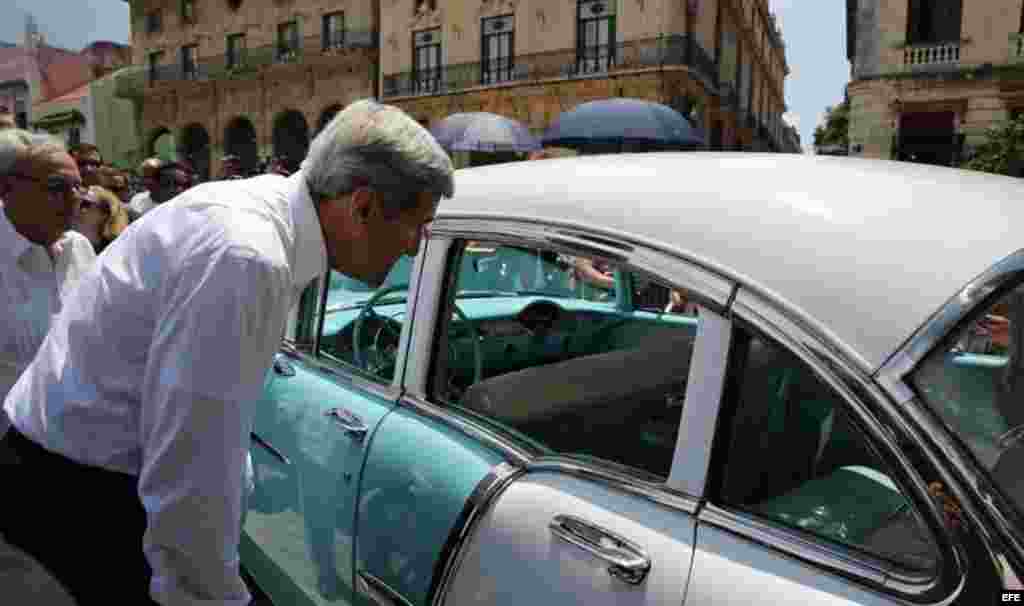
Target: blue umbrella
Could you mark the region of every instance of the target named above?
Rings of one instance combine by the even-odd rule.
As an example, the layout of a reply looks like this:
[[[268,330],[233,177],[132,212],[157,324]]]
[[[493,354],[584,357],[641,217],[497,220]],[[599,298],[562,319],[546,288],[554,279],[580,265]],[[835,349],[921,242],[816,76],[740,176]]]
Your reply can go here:
[[[519,122],[496,114],[484,112],[455,113],[431,128],[431,132],[442,147],[451,151],[524,152],[533,151],[541,149],[540,142],[530,134],[527,128]]]
[[[699,132],[682,114],[664,105],[639,99],[611,98],[581,104],[569,111],[562,113],[544,135],[542,141],[543,145],[575,148],[586,147],[628,147],[632,148],[673,149],[692,147],[703,143],[703,138]]]

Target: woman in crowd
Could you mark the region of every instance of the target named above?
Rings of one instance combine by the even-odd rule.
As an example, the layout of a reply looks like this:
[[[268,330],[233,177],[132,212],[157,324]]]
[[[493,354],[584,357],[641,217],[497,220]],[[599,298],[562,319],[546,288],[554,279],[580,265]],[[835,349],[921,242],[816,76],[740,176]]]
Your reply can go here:
[[[122,233],[129,223],[127,213],[123,204],[115,194],[105,188],[98,186],[91,186],[81,200],[79,213],[76,222],[75,229],[90,240],[97,254],[103,251],[116,237]]]

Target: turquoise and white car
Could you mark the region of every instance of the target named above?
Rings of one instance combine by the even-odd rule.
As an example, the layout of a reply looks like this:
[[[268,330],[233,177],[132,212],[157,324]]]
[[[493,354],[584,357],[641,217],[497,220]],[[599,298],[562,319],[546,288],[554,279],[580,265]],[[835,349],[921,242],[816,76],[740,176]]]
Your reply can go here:
[[[1024,251],[1018,225],[1024,224],[1024,189],[1018,180],[920,165],[810,156],[669,153],[587,157],[496,165],[457,172],[455,199],[443,202],[416,259],[402,259],[379,290],[331,272],[308,289],[296,311],[257,406],[251,453],[256,473],[241,544],[242,564],[260,599],[279,605],[487,605],[972,604],[993,603],[1000,588],[1019,588],[1024,565]],[[587,265],[612,268],[601,280],[586,276]]]

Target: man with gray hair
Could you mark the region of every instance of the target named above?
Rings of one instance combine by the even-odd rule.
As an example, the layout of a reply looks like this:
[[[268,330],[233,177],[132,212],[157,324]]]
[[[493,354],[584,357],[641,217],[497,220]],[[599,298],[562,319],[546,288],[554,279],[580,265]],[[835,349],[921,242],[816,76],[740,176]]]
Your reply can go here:
[[[427,131],[397,108],[363,100],[346,107],[316,136],[300,169],[289,177],[270,175],[201,184],[150,211],[151,219],[139,222],[110,245],[58,316],[42,349],[3,403],[13,424],[6,440],[26,461],[7,476],[12,484],[46,478],[0,515],[0,527],[16,545],[30,546],[82,604],[133,603],[245,605],[250,597],[239,573],[238,552],[246,484],[247,456],[255,402],[260,402],[263,380],[284,333],[287,315],[306,286],[331,269],[372,285],[380,285],[399,256],[417,254],[425,224],[433,219],[439,199],[454,194],[452,161]],[[67,499],[76,496],[74,515],[68,515]]]
[[[83,236],[68,229],[78,209],[81,181],[76,165],[61,143],[47,135],[37,135],[16,129],[0,130],[0,397],[5,396],[35,355],[47,333],[52,315],[60,310],[72,287],[95,260],[93,248]],[[8,544],[0,536],[0,593],[11,603],[71,604],[70,596],[43,567],[20,549]],[[6,502],[17,500],[32,489],[28,485],[11,482],[5,472],[13,463],[13,456],[0,440],[0,475],[6,489],[0,499],[0,514]],[[9,429],[6,414],[0,410],[0,437]]]

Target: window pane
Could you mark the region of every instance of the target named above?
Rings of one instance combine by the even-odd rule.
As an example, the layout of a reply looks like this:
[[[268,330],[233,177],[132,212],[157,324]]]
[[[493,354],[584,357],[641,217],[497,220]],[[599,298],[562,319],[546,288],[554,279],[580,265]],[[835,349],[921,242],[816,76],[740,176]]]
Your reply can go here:
[[[749,340],[736,338],[739,384],[735,417],[728,421],[729,436],[720,497],[724,503],[829,541],[862,551],[915,570],[931,570],[937,563],[937,553],[931,538],[889,472],[847,412],[843,401],[796,356],[773,342],[753,335]]]
[[[390,382],[394,374],[398,343],[402,325],[406,320],[407,291],[413,259],[403,256],[394,266],[383,284],[377,289],[332,270],[329,275],[325,316],[319,351],[333,359],[344,363],[381,382]]]
[[[453,305],[436,361],[439,366],[433,390],[436,399],[552,452],[627,465],[654,482],[667,478],[677,438],[697,317],[680,313],[624,312],[616,308],[616,289],[629,275],[600,260],[563,255],[550,251],[484,242],[469,242],[459,260],[454,291],[448,294]]]
[[[1024,471],[1024,443],[1020,429],[1024,424],[1024,408],[1020,405],[1024,374],[1022,355],[1024,340],[1024,288],[1017,288],[986,307],[948,341],[929,356],[913,374],[911,380],[921,398],[942,420],[952,433],[968,447],[1020,510],[1024,512],[1024,486],[1019,479]]]

